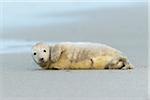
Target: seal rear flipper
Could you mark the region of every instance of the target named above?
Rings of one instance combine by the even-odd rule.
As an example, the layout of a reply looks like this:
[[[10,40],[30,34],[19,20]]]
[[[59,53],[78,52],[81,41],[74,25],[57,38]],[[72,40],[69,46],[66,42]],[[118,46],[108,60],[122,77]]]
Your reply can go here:
[[[125,57],[121,57],[123,56],[119,57],[116,57],[111,60],[106,67],[108,69],[123,69],[124,70],[129,69],[133,69],[133,65],[129,63],[128,59]]]

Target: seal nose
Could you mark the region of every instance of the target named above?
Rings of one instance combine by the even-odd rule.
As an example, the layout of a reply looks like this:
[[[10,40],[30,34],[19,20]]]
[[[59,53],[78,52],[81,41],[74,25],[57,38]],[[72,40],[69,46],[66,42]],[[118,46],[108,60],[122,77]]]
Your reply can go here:
[[[40,58],[40,61],[44,61],[44,58]]]

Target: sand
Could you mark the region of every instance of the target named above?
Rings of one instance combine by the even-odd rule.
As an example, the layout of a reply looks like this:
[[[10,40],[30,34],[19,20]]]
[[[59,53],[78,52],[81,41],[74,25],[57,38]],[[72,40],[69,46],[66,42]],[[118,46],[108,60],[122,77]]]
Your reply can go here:
[[[146,100],[147,98],[147,69],[146,67],[136,68],[132,70],[70,70],[72,71],[64,70],[43,70],[35,64],[34,63],[30,55],[31,54],[25,54],[19,53],[21,54],[16,54],[0,55],[3,59],[1,63],[3,67],[1,71],[2,79],[2,96],[3,100],[8,99],[12,100],[12,99],[16,100],[16,98],[20,99],[21,98],[42,100],[43,98],[48,99],[62,99],[64,100],[72,98],[73,99],[87,99],[97,98],[105,100]]]

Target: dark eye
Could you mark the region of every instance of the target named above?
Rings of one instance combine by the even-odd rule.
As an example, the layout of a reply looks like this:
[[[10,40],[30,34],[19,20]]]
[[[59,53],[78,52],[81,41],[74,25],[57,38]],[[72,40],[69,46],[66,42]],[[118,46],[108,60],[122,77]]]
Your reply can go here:
[[[43,52],[46,52],[46,50],[43,50]]]
[[[33,54],[36,55],[36,53]]]

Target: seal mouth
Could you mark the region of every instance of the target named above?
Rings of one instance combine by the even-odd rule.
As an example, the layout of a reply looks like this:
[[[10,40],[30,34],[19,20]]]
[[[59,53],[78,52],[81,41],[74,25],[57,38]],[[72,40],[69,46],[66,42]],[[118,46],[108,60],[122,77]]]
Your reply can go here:
[[[41,61],[42,60],[38,61],[39,66],[40,65],[44,65],[48,63],[50,61],[46,60],[48,61],[43,60]]]
[[[45,64],[47,62],[45,61],[38,61],[38,64]]]

